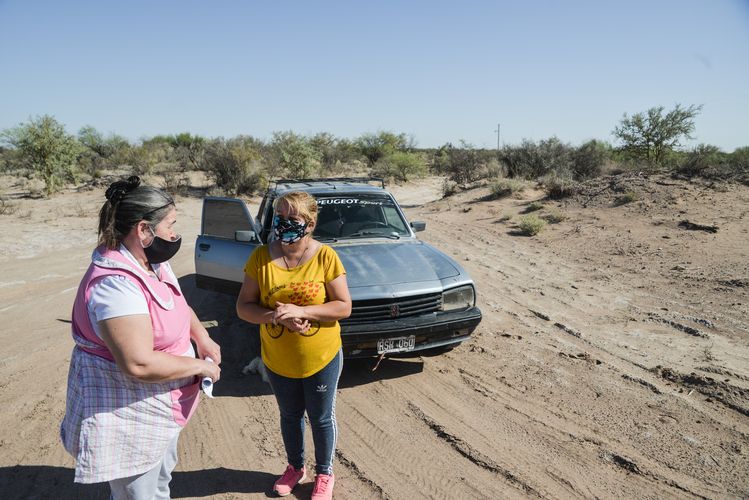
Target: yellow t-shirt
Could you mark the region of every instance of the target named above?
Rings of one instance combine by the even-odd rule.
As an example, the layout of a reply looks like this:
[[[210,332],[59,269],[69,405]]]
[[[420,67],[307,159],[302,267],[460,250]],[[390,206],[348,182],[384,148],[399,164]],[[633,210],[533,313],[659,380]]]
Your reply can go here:
[[[323,244],[308,262],[288,270],[273,263],[267,244],[255,249],[247,261],[244,272],[258,282],[260,291],[260,305],[275,310],[277,302],[290,303],[301,306],[323,304],[326,300],[326,284],[346,272],[335,250]],[[291,331],[281,325],[261,324],[260,329],[262,359],[266,366],[277,374],[291,378],[303,378],[314,374],[326,366],[334,357],[341,347],[340,326],[337,320],[332,322],[312,322],[310,329],[304,334]]]

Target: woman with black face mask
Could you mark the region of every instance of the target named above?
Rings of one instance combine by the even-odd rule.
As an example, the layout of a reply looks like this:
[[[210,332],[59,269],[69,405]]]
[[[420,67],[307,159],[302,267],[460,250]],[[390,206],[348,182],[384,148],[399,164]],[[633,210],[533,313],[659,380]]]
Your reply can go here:
[[[168,261],[179,249],[182,238],[175,232],[176,210],[172,197],[157,188],[140,185],[140,178],[133,176],[127,180],[113,183],[106,192],[107,200],[101,208],[99,222],[99,246],[94,250],[91,263],[80,284],[73,307],[72,334],[75,344],[69,368],[66,413],[61,426],[61,438],[66,449],[76,460],[75,483],[110,482],[112,499],[169,499],[169,484],[177,459],[177,438],[196,408],[200,377],[220,378],[221,349],[210,337],[186,301]]]

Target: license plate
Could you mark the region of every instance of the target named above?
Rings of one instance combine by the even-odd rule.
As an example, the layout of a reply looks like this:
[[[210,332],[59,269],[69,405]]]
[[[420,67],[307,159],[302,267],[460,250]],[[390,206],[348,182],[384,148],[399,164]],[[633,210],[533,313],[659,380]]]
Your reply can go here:
[[[415,335],[410,336],[381,339],[377,340],[377,350],[378,354],[387,353],[404,352],[413,350],[415,347]]]

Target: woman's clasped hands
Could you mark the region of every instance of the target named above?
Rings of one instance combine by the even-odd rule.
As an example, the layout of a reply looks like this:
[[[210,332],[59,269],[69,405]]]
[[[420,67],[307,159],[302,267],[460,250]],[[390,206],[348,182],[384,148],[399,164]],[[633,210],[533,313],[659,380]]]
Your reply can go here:
[[[276,308],[274,312],[272,320],[273,324],[278,324],[282,325],[291,331],[301,333],[306,333],[310,327],[310,322],[303,317],[303,308],[294,304],[289,304],[278,302],[276,302]]]

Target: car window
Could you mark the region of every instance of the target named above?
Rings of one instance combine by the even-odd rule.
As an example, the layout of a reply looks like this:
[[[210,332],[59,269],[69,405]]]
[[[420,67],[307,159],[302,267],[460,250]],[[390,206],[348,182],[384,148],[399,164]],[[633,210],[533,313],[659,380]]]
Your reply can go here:
[[[386,195],[353,195],[332,197],[321,196],[317,199],[318,207],[318,218],[314,236],[320,238],[352,238],[368,236],[405,236],[410,235],[406,222],[401,215],[393,199]]]
[[[271,235],[273,216],[273,204],[274,198],[266,197],[263,201],[258,216],[261,220],[262,227],[261,232],[261,237],[263,241],[267,241]]]
[[[234,239],[236,230],[254,230],[250,221],[250,215],[244,203],[239,200],[205,199],[203,206],[203,225],[202,234],[207,236],[230,239]]]

